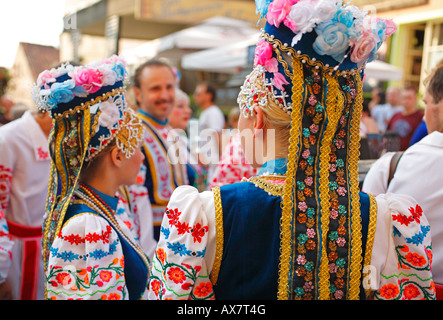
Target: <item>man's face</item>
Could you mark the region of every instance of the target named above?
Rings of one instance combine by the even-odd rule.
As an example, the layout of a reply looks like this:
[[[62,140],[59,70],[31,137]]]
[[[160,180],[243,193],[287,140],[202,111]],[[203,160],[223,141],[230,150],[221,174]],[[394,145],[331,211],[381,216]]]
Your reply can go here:
[[[195,102],[198,106],[200,106],[204,105],[207,99],[207,94],[208,96],[207,90],[205,85],[198,85],[195,90],[194,94],[194,98]]]
[[[165,66],[150,66],[144,68],[140,75],[140,88],[134,88],[134,92],[141,109],[148,113],[159,120],[164,121],[168,118],[169,113],[171,112],[175,97],[175,78],[171,70]]]
[[[403,104],[406,110],[414,110],[416,107],[417,100],[417,96],[414,90],[404,90],[402,94],[402,98]]]

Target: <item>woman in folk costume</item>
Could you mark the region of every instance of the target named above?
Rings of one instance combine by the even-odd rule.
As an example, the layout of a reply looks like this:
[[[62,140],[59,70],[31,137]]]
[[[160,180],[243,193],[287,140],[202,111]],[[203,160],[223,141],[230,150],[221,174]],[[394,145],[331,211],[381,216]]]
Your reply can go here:
[[[46,299],[140,299],[146,297],[149,272],[149,260],[134,240],[128,227],[116,213],[119,198],[115,196],[120,186],[134,184],[144,158],[140,148],[143,131],[142,124],[125,102],[125,84],[127,73],[124,61],[114,56],[102,61],[76,67],[66,64],[56,69],[45,71],[32,93],[37,106],[50,112],[54,125],[49,141],[52,164],[43,231],[43,257],[46,275],[45,295]]]
[[[335,0],[317,0],[283,1],[257,1],[258,10],[267,20],[256,50],[255,68],[245,81],[238,99],[241,111],[239,129],[242,134],[253,130],[255,146],[264,145],[275,130],[275,152],[251,159],[251,163],[266,161],[256,177],[201,193],[189,186],[180,187],[173,194],[163,221],[162,233],[153,259],[149,299],[332,299],[435,299],[435,290],[430,269],[431,245],[429,225],[418,204],[408,196],[390,194],[375,197],[358,192],[359,127],[362,104],[362,80],[365,64],[374,58],[375,52],[385,38],[396,29],[391,22],[367,16],[357,8]]]

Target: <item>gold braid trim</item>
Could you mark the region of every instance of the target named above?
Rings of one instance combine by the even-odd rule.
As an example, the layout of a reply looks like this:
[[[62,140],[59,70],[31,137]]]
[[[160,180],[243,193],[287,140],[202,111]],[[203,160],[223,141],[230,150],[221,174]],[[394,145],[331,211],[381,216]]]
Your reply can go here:
[[[54,198],[54,203],[48,216],[46,221],[42,252],[45,263],[45,271],[47,263],[46,258],[48,247],[52,245],[52,243],[48,243],[48,234],[51,230],[50,226],[54,218],[54,210],[58,211],[55,219],[57,222],[56,229],[51,231],[54,232],[54,237],[59,234],[64,218],[67,209],[75,187],[78,183],[79,175],[76,176],[73,185],[70,186],[66,184],[66,178],[63,164],[61,160],[63,156],[61,153],[62,141],[65,137],[65,133],[70,127],[61,126],[65,131],[59,133],[56,139],[55,149],[55,164],[56,168],[63,168],[63,170],[60,170],[62,185],[62,196],[59,203]],[[82,154],[82,159],[85,159],[87,148],[85,147],[89,144],[91,127],[90,112],[89,108],[84,110],[82,119],[83,123],[82,132],[83,130],[83,145],[81,146]],[[56,119],[59,124],[64,124],[63,118]],[[80,162],[79,173],[83,165],[83,161]],[[45,286],[45,295],[47,299],[47,296],[46,284]],[[67,187],[70,187],[69,193],[67,193]],[[81,128],[77,127],[77,131]],[[57,209],[61,204],[62,206]]]
[[[360,74],[355,74],[355,80],[357,89],[350,131],[350,142],[348,156],[348,169],[350,182],[351,216],[351,250],[350,273],[349,289],[348,298],[351,300],[358,300],[359,296],[361,280],[362,256],[362,234],[361,216],[359,195],[358,172],[358,164],[360,153],[359,149],[360,141],[360,115],[362,110],[363,98],[363,85],[361,79]]]
[[[327,253],[327,234],[329,230],[330,216],[329,210],[330,206],[329,177],[329,157],[331,149],[331,145],[341,113],[341,107],[338,111],[339,96],[340,94],[338,81],[336,77],[325,74],[327,84],[323,85],[327,88],[326,104],[325,109],[327,121],[327,125],[320,148],[319,192],[320,196],[321,218],[321,254],[319,278],[319,300],[330,300],[330,280]]]
[[[303,65],[297,60],[293,59],[293,73],[292,82],[293,86],[292,93],[292,99],[293,109],[291,117],[290,142],[288,156],[288,161],[285,186],[282,202],[282,215],[280,223],[280,250],[278,290],[277,297],[280,300],[288,300],[289,277],[291,252],[291,228],[293,212],[293,205],[295,201],[293,197],[293,192],[295,184],[296,166],[299,154],[301,139],[302,122],[303,108],[302,104],[304,87]]]
[[[210,278],[212,285],[216,285],[220,269],[223,253],[224,240],[223,221],[223,210],[221,200],[220,188],[215,186],[212,190],[214,195],[215,211],[216,235],[216,252],[211,273]]]
[[[371,262],[373,245],[375,236],[377,216],[377,203],[375,198],[372,194],[368,194],[370,200],[369,217],[369,221],[367,239],[365,251],[364,263],[364,267],[368,266]],[[370,288],[364,291],[368,299],[371,293]],[[365,276],[369,273],[367,272],[363,275]]]

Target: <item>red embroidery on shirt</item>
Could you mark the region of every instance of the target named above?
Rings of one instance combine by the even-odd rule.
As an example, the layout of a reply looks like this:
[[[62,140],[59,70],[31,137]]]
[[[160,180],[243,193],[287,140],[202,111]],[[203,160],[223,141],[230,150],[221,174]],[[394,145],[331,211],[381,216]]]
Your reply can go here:
[[[40,147],[36,150],[38,151],[39,158],[45,160],[43,159],[47,159],[49,157],[49,153],[45,151],[43,151],[42,147]]]
[[[108,225],[107,227],[106,225],[106,231],[102,230],[101,234],[95,233],[97,232],[92,233],[88,233],[84,238],[77,234],[63,235],[61,231],[58,237],[68,242],[72,245],[74,244],[77,245],[87,242],[92,243],[92,242],[96,243],[100,241],[102,241],[105,245],[105,243],[109,243],[109,236],[112,232],[112,228]]]

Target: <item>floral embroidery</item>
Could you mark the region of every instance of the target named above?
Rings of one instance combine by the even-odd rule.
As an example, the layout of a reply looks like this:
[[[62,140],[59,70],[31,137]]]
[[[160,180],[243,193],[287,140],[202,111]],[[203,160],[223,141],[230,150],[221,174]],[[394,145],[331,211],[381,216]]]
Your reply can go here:
[[[214,299],[214,294],[211,282],[208,281],[209,275],[201,275],[200,272],[203,268],[199,265],[191,266],[191,265],[184,263],[179,264],[168,261],[165,251],[161,248],[158,248],[155,253],[154,259],[153,270],[150,280],[150,291],[154,293],[157,299],[164,299],[165,292],[170,292],[179,298],[189,295],[189,299],[198,300]],[[162,278],[158,277],[162,274]]]
[[[0,209],[2,209],[6,210],[8,206],[9,198],[9,193],[11,188],[12,178],[12,172],[11,168],[5,166],[0,164]]]
[[[125,299],[127,293],[124,285],[124,274],[123,257],[119,258],[115,258],[108,266],[90,266],[74,271],[68,270],[59,266],[50,265],[47,277],[47,282],[48,298],[55,299],[55,294],[60,295],[60,291],[65,292],[67,296],[77,296],[80,300],[85,294],[92,296],[99,294],[99,297],[104,300],[116,300]],[[103,294],[104,283],[108,283],[113,281],[114,285],[106,288],[110,293]],[[115,290],[119,292],[111,292]]]

